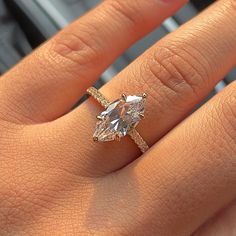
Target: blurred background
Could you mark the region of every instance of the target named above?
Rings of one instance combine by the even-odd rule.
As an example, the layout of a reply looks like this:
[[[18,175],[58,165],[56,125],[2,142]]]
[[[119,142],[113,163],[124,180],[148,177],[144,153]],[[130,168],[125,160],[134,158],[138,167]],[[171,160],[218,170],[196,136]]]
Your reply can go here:
[[[52,36],[58,31],[96,5],[101,1],[99,0],[0,0],[0,74],[2,74],[8,70],[29,53],[36,47]],[[183,8],[172,17],[163,22],[162,26],[151,33],[128,50],[119,58],[101,75],[101,79],[96,83],[98,88],[108,81],[115,75],[149,47],[165,35],[175,30],[181,25],[193,17],[214,1],[212,0],[192,0]],[[217,85],[215,89],[210,95],[210,97],[217,93],[235,78],[236,78],[236,69],[234,69]]]

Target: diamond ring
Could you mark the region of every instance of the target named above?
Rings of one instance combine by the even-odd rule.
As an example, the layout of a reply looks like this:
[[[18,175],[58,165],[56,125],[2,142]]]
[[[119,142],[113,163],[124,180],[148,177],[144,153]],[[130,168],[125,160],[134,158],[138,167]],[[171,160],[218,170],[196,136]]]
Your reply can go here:
[[[131,95],[127,96],[124,94],[119,98],[112,102],[109,102],[95,87],[91,87],[87,89],[87,93],[97,100],[105,109],[101,114],[97,116],[98,122],[97,120],[95,131],[93,135],[93,140],[97,142],[104,142],[108,141],[119,140],[124,136],[129,135],[138,146],[143,154],[145,152],[150,148],[135,128],[140,121],[140,120],[144,118],[144,106],[147,95],[144,93],[141,95]]]

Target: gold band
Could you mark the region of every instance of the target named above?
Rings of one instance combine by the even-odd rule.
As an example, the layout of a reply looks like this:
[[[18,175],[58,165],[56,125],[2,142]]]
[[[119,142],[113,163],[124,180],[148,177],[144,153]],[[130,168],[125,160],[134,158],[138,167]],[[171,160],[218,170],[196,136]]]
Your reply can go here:
[[[128,134],[129,134],[132,139],[137,145],[143,154],[144,153],[149,149],[149,147],[147,143],[146,143],[138,132],[134,127],[132,130],[130,130]],[[107,107],[110,103],[108,99],[106,98],[105,97],[100,91],[93,87],[91,87],[87,89],[87,93],[97,100],[104,108],[108,108]]]

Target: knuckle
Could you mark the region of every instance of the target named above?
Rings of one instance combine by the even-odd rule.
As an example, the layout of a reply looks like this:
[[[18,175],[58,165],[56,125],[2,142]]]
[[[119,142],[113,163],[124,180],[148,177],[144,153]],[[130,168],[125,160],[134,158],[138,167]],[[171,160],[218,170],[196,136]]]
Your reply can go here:
[[[74,32],[65,32],[60,35],[56,36],[53,41],[51,48],[54,53],[48,53],[54,57],[59,56],[67,61],[75,63],[77,65],[84,66],[93,64],[97,63],[100,53],[100,43],[97,38],[93,36],[95,32],[94,31],[93,26],[80,24],[79,34]]]
[[[196,102],[201,98],[208,85],[209,75],[209,68],[201,62],[201,57],[199,53],[198,56],[191,55],[188,51],[172,43],[172,46],[168,46],[159,44],[157,47],[148,52],[146,59],[141,58],[141,65],[139,68],[139,73],[140,75],[136,84],[141,87],[146,87],[154,101],[160,105],[162,100],[160,97],[165,97],[164,103],[171,105],[178,103],[178,105],[175,109],[182,112],[185,107],[186,110],[186,103],[190,106],[194,106]],[[180,106],[180,101],[184,101],[183,106]]]
[[[188,95],[199,97],[199,93],[202,82],[207,78],[196,58],[190,57],[189,53],[179,48],[166,46],[158,47],[154,52],[153,58],[149,64],[149,68],[151,72],[162,84],[173,92],[178,94],[182,96],[190,96]]]

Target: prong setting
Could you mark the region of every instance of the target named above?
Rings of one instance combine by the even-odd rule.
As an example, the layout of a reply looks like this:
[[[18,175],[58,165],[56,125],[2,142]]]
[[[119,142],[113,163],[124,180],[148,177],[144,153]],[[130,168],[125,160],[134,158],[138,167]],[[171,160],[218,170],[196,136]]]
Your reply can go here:
[[[140,113],[139,116],[143,119],[145,117],[143,113]]]
[[[147,98],[147,94],[145,93],[143,93],[142,96],[144,99]]]
[[[126,94],[122,94],[121,96],[124,101],[126,101],[127,97]]]
[[[96,116],[97,119],[101,121],[104,119],[102,117],[98,115],[99,116]]]
[[[121,139],[120,135],[118,134],[116,134],[115,139],[116,141],[120,141]]]
[[[98,142],[98,137],[94,136],[93,139],[94,142]]]

